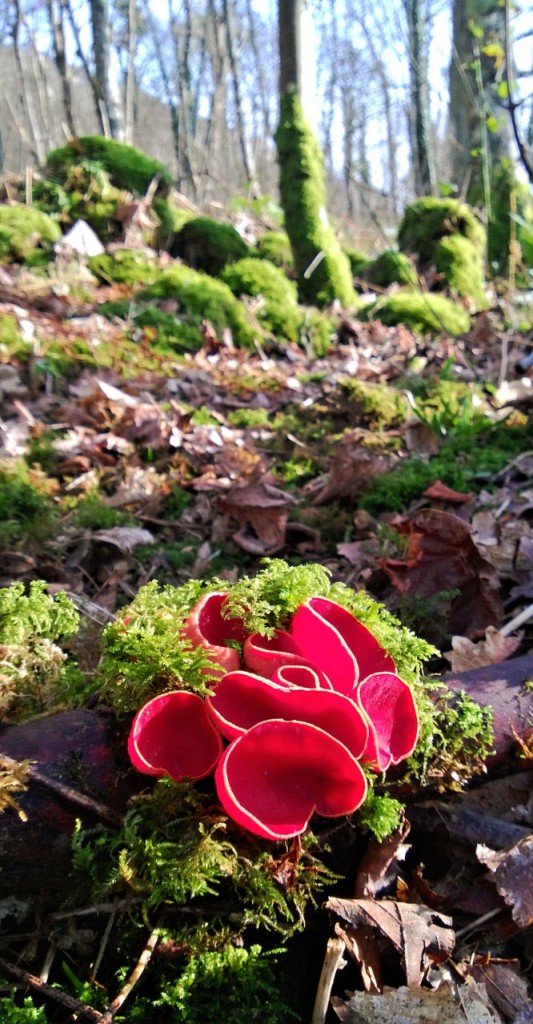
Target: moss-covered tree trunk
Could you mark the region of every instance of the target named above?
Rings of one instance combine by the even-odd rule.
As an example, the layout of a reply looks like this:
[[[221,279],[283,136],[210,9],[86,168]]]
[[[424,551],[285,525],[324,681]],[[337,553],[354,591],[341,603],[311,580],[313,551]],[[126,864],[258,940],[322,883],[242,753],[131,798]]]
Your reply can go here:
[[[291,243],[298,280],[299,295],[302,300],[323,306],[337,298],[344,306],[354,306],[357,301],[352,285],[352,279],[348,259],[342,251],[327,218],[323,160],[319,146],[305,116],[300,93],[302,84],[304,59],[302,48],[303,42],[301,28],[304,5],[303,0],[279,0],[280,102],[280,120],[276,136],[280,174],[280,191],[286,230]]]

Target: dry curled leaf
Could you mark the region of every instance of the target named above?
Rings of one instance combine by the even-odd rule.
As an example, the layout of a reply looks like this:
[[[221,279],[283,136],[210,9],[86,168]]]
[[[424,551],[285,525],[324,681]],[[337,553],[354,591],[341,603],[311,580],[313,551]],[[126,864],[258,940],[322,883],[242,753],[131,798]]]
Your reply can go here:
[[[474,643],[466,637],[456,636],[452,637],[452,650],[443,654],[451,664],[452,671],[457,672],[467,671],[489,665],[501,663],[514,654],[520,645],[523,634],[513,637],[503,636],[494,626],[487,626],[485,639]]]
[[[479,861],[487,866],[498,891],[510,908],[513,919],[520,928],[525,928],[533,923],[533,833],[529,833],[507,850],[497,852],[482,844],[477,845],[476,852]]]

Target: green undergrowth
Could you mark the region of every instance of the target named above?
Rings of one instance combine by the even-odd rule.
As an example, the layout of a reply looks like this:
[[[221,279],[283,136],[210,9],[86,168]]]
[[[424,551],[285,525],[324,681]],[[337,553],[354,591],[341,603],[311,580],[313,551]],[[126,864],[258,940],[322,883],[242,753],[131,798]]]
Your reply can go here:
[[[297,306],[297,295],[295,286],[279,268],[265,259],[245,258],[229,265],[221,274],[222,279],[231,289],[237,298],[246,295],[259,299],[256,311],[256,316],[263,327],[279,337],[297,342],[302,324],[302,315]]]
[[[97,136],[82,136],[73,140],[63,147],[53,150],[48,154],[46,168],[48,172],[59,178],[66,176],[85,159],[101,165],[109,175],[114,186],[144,196],[154,178],[158,179],[157,194],[163,198],[167,195],[172,183],[172,176],[165,166],[139,150],[118,141]]]
[[[255,251],[252,251],[255,256],[269,261],[290,275],[294,273],[294,261],[289,239],[285,232],[272,230],[265,233],[257,239]]]
[[[0,550],[24,543],[26,547],[32,548],[42,543],[53,532],[57,518],[57,511],[48,493],[43,477],[37,473],[32,474],[24,462],[20,460],[14,463],[0,464],[0,519],[2,526],[0,537]]]
[[[4,1024],[48,1024],[49,1020],[43,1007],[37,1007],[31,997],[27,996],[18,1004],[13,997],[0,997],[0,1018]]]
[[[376,478],[370,482],[368,490],[360,499],[359,506],[374,515],[384,511],[402,511],[414,500],[420,497],[425,489],[438,479],[448,486],[461,492],[478,491],[490,484],[491,478],[509,462],[533,444],[533,428],[531,424],[513,425],[504,422],[495,424],[491,420],[480,419],[477,424],[457,429],[441,438],[440,452],[428,460],[413,453],[385,476]]]
[[[107,253],[89,258],[89,267],[92,273],[100,280],[106,284],[113,282],[129,284],[140,284],[148,285],[155,280],[159,272],[157,268],[145,255],[134,250],[122,249],[111,254]]]
[[[54,595],[48,594],[43,581],[33,581],[27,593],[20,582],[0,590],[0,713],[12,720],[19,720],[66,705],[74,706],[88,693],[83,677],[64,648],[65,642],[78,632],[79,616],[71,600],[61,591]]]
[[[238,232],[232,225],[221,223],[207,217],[198,217],[187,221],[174,237],[171,252],[173,256],[182,258],[190,267],[214,276],[218,275],[228,263],[240,260],[249,255],[249,247]]]
[[[60,228],[54,220],[41,210],[21,205],[0,205],[0,260],[4,262],[25,262],[39,247],[46,251],[43,255],[48,259],[53,258],[52,246],[61,236]]]
[[[425,292],[403,291],[381,297],[374,303],[364,309],[365,317],[371,320],[378,320],[389,326],[404,324],[416,333],[427,334],[439,334],[444,332],[452,336],[467,332],[470,326],[470,317],[464,308],[443,296]]]

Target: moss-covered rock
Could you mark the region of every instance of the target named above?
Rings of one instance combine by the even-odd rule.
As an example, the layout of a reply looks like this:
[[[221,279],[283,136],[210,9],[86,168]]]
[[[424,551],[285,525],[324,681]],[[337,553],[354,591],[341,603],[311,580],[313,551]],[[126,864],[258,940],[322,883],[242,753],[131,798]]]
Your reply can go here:
[[[288,273],[294,271],[294,261],[289,239],[285,231],[267,231],[257,239],[254,255],[260,258],[268,260],[276,266]]]
[[[369,318],[391,326],[402,323],[413,330],[424,334],[445,332],[453,336],[466,332],[470,326],[470,318],[465,309],[442,296],[431,293],[402,291],[382,298],[366,311]]]
[[[354,292],[349,262],[328,222],[326,211],[326,197],[322,156],[317,142],[306,120],[300,100],[294,91],[287,90],[282,99],[280,122],[276,134],[280,172],[280,189],[286,230],[291,243],[297,275],[300,299],[321,307],[337,299],[345,306],[357,307],[358,300]],[[305,273],[320,253],[324,256],[307,277]]]
[[[451,235],[440,240],[435,247],[434,258],[437,271],[441,274],[450,290],[459,296],[473,299],[478,308],[485,308],[488,303],[482,284],[483,278],[483,264],[482,255],[470,240],[460,235]]]
[[[422,270],[431,263],[435,263],[445,286],[462,296],[471,298],[478,307],[486,305],[484,289],[484,265],[486,250],[486,231],[470,207],[454,199],[440,199],[433,197],[424,197],[407,207],[398,232],[398,240],[401,251],[417,256]]]
[[[71,166],[60,181],[47,178],[34,182],[34,203],[42,210],[50,213],[66,228],[72,225],[79,219],[86,221],[104,243],[117,237],[123,229],[116,219],[117,209],[126,199],[127,193],[115,187],[111,182],[109,173],[98,163],[85,159]]]
[[[59,225],[50,216],[35,208],[22,205],[13,206],[4,205],[0,207],[0,260],[7,262],[11,261],[22,262],[38,249],[49,250],[52,258],[52,245],[61,238],[61,231]]]
[[[365,267],[360,270],[360,274],[369,283],[385,288],[394,283],[413,286],[417,286],[418,280],[416,270],[412,261],[405,253],[394,250],[386,250],[367,263]]]
[[[179,304],[180,317],[192,324],[197,331],[198,346],[202,345],[203,339],[200,329],[203,320],[208,320],[220,335],[226,327],[230,329],[237,345],[245,346],[253,344],[254,332],[247,317],[245,307],[235,297],[227,284],[186,266],[178,265],[158,277],[154,284],[138,293],[135,298],[139,301],[174,298]]]
[[[48,155],[46,165],[47,171],[51,177],[66,178],[72,166],[84,159],[98,162],[109,174],[112,184],[118,188],[127,190],[140,195],[144,195],[153,179],[158,176],[157,195],[166,196],[172,183],[172,177],[169,171],[163,164],[154,160],[141,151],[118,141],[98,136],[84,136],[72,140],[65,146],[51,151]]]
[[[106,253],[89,258],[89,267],[92,273],[101,281],[106,284],[112,282],[131,284],[140,284],[149,285],[155,280],[159,272],[156,266],[148,261],[146,255],[136,250],[123,249],[117,250],[112,254]]]
[[[215,276],[219,274],[227,264],[245,258],[249,253],[248,246],[233,226],[218,222],[208,217],[200,217],[188,221],[175,236],[170,249],[172,255],[181,258],[193,268]]]
[[[235,296],[247,295],[257,297],[262,295],[263,303],[255,312],[260,324],[267,330],[293,341],[297,341],[302,321],[302,316],[298,308],[296,287],[278,267],[266,260],[248,257],[226,267],[221,276],[223,281],[230,287]]]
[[[153,209],[159,221],[159,226],[154,240],[156,247],[169,252],[175,236],[187,222],[194,218],[195,214],[181,206],[174,200],[171,192],[168,198],[156,197],[153,203]]]
[[[359,250],[354,248],[345,248],[344,251],[348,259],[353,277],[359,277],[363,272],[370,262],[369,257]]]

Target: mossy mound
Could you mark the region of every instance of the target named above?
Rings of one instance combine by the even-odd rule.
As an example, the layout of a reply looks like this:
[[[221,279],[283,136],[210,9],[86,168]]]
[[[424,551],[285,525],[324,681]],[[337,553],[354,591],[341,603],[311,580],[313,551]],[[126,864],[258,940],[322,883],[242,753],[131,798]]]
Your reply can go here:
[[[160,197],[155,198],[153,204],[153,209],[159,220],[159,226],[156,233],[155,243],[157,248],[168,251],[172,244],[174,237],[186,223],[195,217],[195,214],[185,209],[174,200],[171,192],[167,199]]]
[[[89,258],[89,267],[92,273],[101,281],[106,284],[112,282],[130,284],[140,284],[149,285],[155,280],[159,272],[156,266],[149,262],[144,254],[135,250],[124,249],[116,251],[112,254],[106,253]]]
[[[301,103],[295,92],[287,90],[282,99],[280,122],[276,134],[280,171],[280,189],[287,233],[291,243],[297,275],[300,300],[323,307],[337,299],[346,307],[355,307],[359,304],[353,288],[349,262],[327,221],[325,182],[322,156],[317,142],[305,118]],[[324,254],[311,273],[307,270],[320,254]]]
[[[389,326],[402,323],[413,330],[424,334],[445,332],[453,336],[469,331],[470,319],[465,309],[442,296],[429,293],[404,291],[396,294],[383,297],[366,311],[369,319],[378,320]]]
[[[301,340],[309,346],[316,357],[324,357],[330,349],[332,340],[336,337],[337,319],[318,309],[307,307],[300,307],[303,315],[300,336]]]
[[[294,261],[289,239],[286,233],[282,231],[270,231],[257,238],[255,256],[269,261],[289,274],[294,271]]]
[[[412,286],[416,286],[418,282],[416,270],[412,261],[405,253],[394,250],[385,250],[374,259],[366,263],[365,267],[361,269],[360,273],[366,281],[379,287],[387,287],[394,283]]]
[[[39,249],[50,251],[50,258],[53,258],[52,245],[61,238],[61,231],[57,222],[45,213],[32,207],[1,205],[0,210],[0,260],[7,262],[23,262]]]
[[[408,402],[403,393],[398,390],[383,383],[363,381],[353,377],[341,379],[339,384],[348,399],[350,419],[359,424],[367,428],[381,429],[398,427],[406,421],[409,410]]]
[[[398,243],[401,251],[417,256],[422,263],[433,261],[435,247],[441,239],[453,235],[459,235],[469,239],[480,253],[484,254],[486,241],[485,231],[469,206],[454,199],[441,199],[433,197],[424,197],[417,200],[406,208],[398,233]]]
[[[368,265],[370,261],[368,256],[367,256],[360,250],[352,248],[346,248],[344,251],[348,259],[353,277],[359,277]]]
[[[200,329],[203,320],[208,320],[220,336],[226,327],[231,330],[234,341],[237,345],[245,346],[253,344],[255,335],[246,315],[246,311],[242,303],[236,299],[228,285],[212,278],[208,275],[185,266],[178,265],[158,277],[154,284],[138,293],[136,297],[139,301],[174,298],[179,304],[180,316],[187,317],[189,322],[197,331],[198,347],[204,342]]]
[[[440,240],[435,248],[434,257],[436,268],[445,280],[448,288],[459,296],[472,298],[479,309],[487,306],[487,299],[482,285],[483,277],[483,262],[481,254],[469,239],[459,235],[452,235]]]
[[[72,140],[65,146],[51,151],[47,156],[46,168],[51,177],[67,178],[72,166],[84,159],[98,162],[108,172],[112,184],[120,189],[124,189],[139,195],[144,195],[153,179],[158,176],[157,195],[167,196],[172,183],[172,177],[169,171],[163,164],[154,160],[141,151],[120,142],[98,136],[84,136]]]
[[[194,269],[216,276],[222,271],[227,264],[245,258],[249,253],[249,248],[234,227],[206,217],[200,217],[188,221],[175,236],[170,249],[172,255],[181,258]]]
[[[110,175],[99,163],[88,160],[82,160],[71,166],[62,181],[46,178],[34,184],[34,202],[40,209],[50,213],[66,228],[72,225],[79,219],[86,221],[104,243],[117,237],[122,228],[116,219],[117,208],[126,200],[127,193],[116,188],[111,182]]]
[[[266,260],[248,257],[226,267],[221,276],[236,297],[243,294],[251,296],[262,296],[264,304],[256,310],[257,319],[265,329],[293,341],[297,341],[302,321],[302,316],[297,305],[297,295],[295,286],[278,267]]]
[[[517,180],[513,165],[510,160],[504,160],[494,166],[491,183],[491,215],[488,225],[488,249],[489,261],[493,269],[501,273],[505,272],[508,266],[512,233],[511,228],[511,194],[514,193],[514,205],[516,210],[514,232],[520,246],[522,259],[525,267],[533,267],[533,198],[530,190],[526,184]]]

